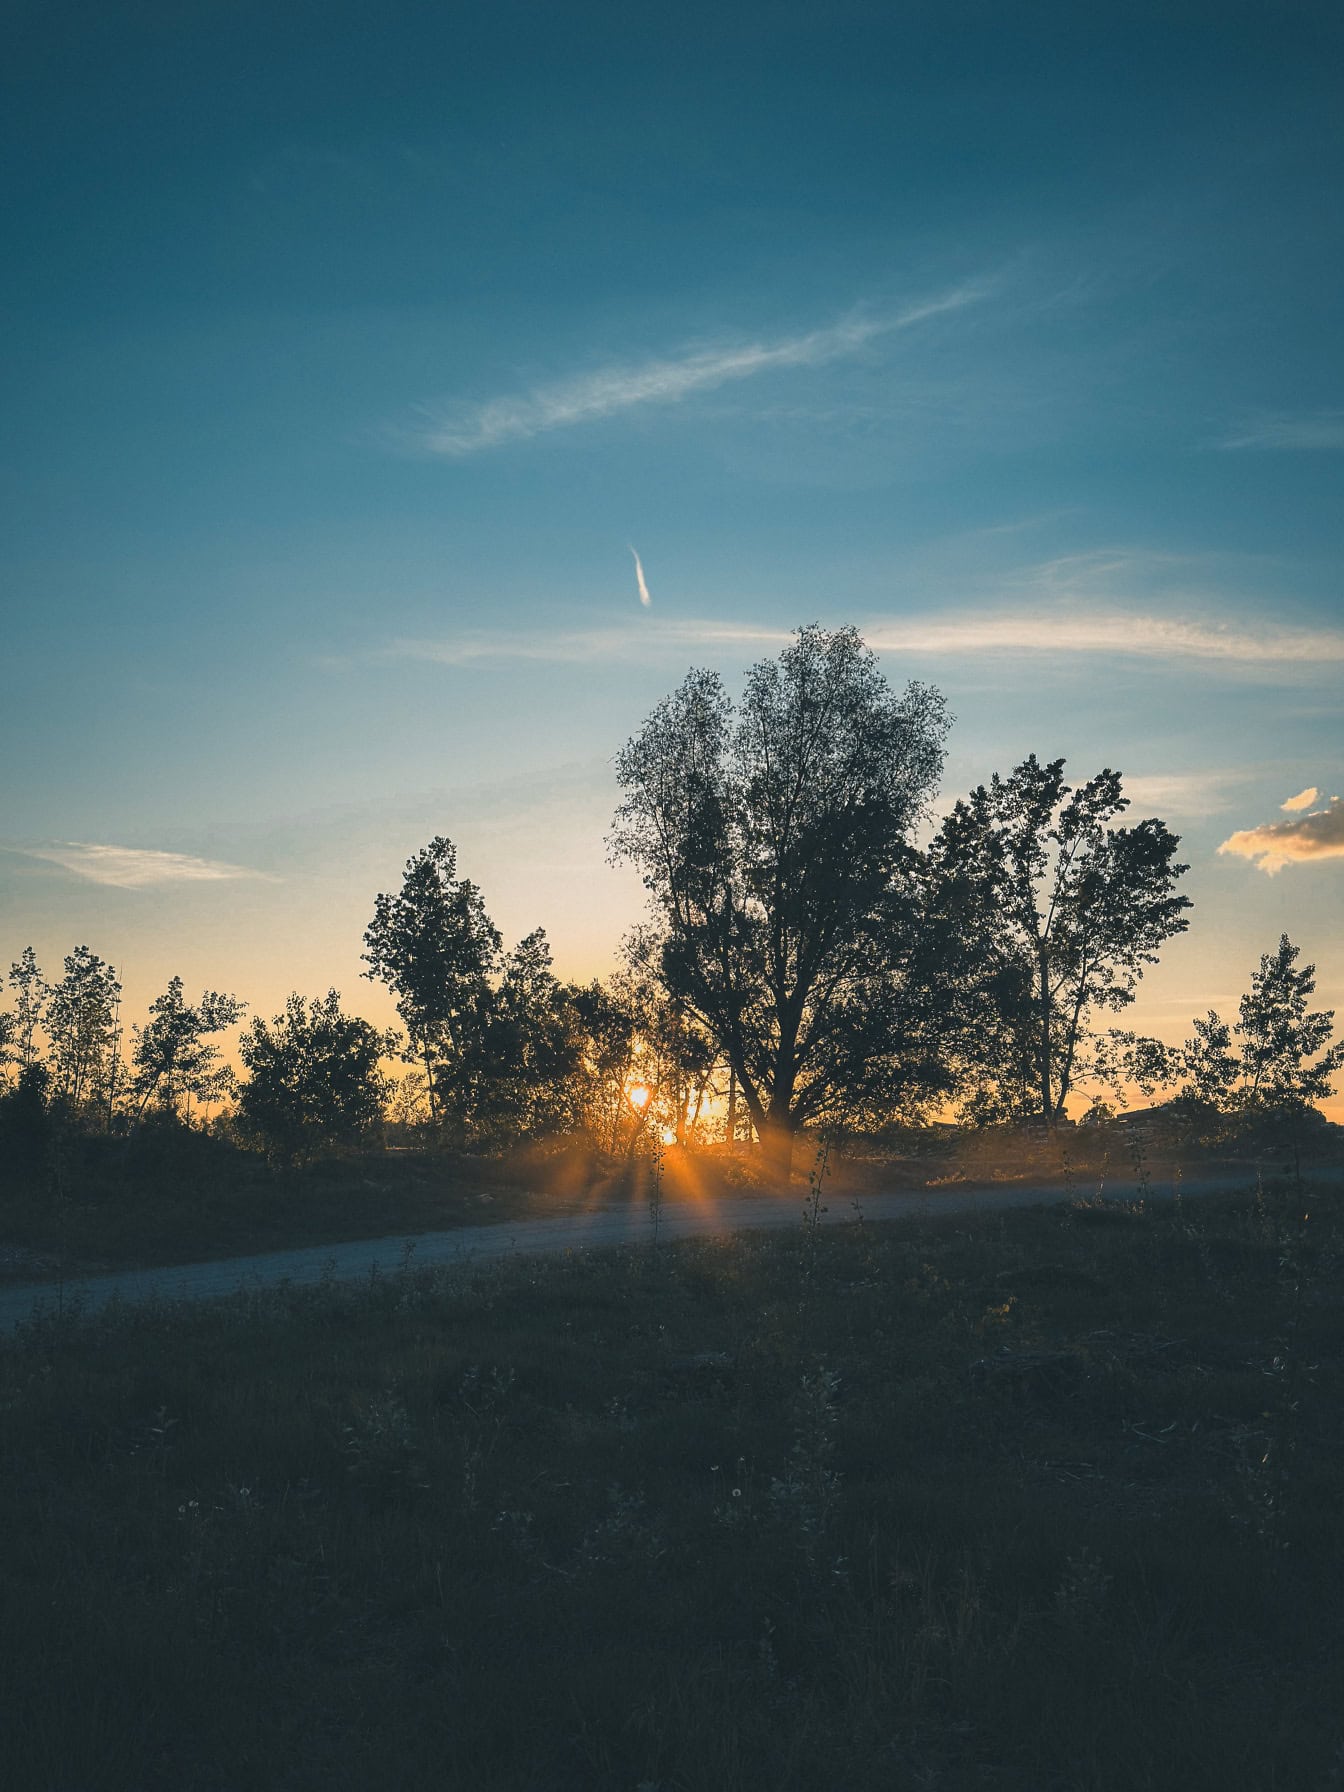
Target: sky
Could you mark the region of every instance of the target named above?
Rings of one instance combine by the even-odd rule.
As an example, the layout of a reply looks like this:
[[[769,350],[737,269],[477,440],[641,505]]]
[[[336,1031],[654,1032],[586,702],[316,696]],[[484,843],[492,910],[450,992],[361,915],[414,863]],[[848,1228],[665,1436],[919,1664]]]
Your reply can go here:
[[[508,941],[544,925],[564,976],[605,974],[642,902],[636,878],[606,862],[617,750],[693,664],[717,667],[731,686],[802,623],[858,624],[891,681],[938,684],[955,715],[940,805],[1033,752],[1083,777],[1115,767],[1135,805],[1181,834],[1192,925],[1148,976],[1130,1022],[1176,1041],[1210,1005],[1228,1011],[1285,929],[1318,971],[1318,1003],[1344,1010],[1344,591],[1344,212],[1344,21],[1335,6],[874,4],[590,5],[44,5],[22,0],[10,12],[0,108],[0,598],[1,960],[32,943],[49,971],[80,942],[122,967],[131,1019],[177,974],[274,1013],[292,987],[391,1018],[358,961],[374,898],[433,835],[447,833]]]

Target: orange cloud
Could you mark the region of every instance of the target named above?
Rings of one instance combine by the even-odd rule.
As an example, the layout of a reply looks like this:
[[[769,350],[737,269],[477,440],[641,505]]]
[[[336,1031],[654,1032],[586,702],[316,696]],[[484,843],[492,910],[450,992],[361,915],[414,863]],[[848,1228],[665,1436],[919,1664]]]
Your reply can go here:
[[[1236,832],[1219,846],[1219,853],[1233,853],[1250,859],[1271,876],[1289,863],[1344,857],[1344,802],[1334,796],[1325,808],[1298,815],[1287,821],[1266,823],[1254,828]]]
[[[1317,787],[1311,786],[1296,795],[1284,801],[1280,806],[1286,812],[1295,813],[1308,809],[1318,800],[1320,793]]]

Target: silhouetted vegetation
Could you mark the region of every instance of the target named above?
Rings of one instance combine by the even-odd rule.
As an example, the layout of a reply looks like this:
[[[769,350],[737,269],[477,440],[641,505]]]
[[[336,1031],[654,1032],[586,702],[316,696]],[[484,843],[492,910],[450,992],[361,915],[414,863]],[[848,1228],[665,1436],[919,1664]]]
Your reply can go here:
[[[788,1178],[796,1129],[809,1120],[847,1118],[945,1092],[949,1084],[937,1050],[936,1016],[910,996],[910,960],[918,951],[917,859],[910,839],[937,785],[948,718],[940,693],[914,683],[897,698],[855,631],[805,627],[779,658],[754,667],[735,709],[716,674],[696,671],[656,711],[616,763],[625,798],[617,814],[612,850],[637,865],[653,898],[654,922],[636,942],[636,955],[705,1028],[732,1069],[753,1123],[778,1174]]]
[[[928,856],[934,912],[954,916],[961,946],[961,997],[976,1017],[960,1078],[969,1112],[982,1120],[1036,1116],[1057,1124],[1075,1083],[1095,1068],[1084,1057],[1091,1014],[1130,1005],[1144,965],[1157,962],[1158,947],[1187,927],[1188,898],[1173,894],[1175,882],[1189,867],[1174,862],[1179,840],[1154,818],[1126,828],[1114,824],[1128,806],[1118,774],[1107,769],[1074,790],[1064,780],[1064,760],[1041,766],[1032,755],[1003,780],[998,775],[953,807]]]
[[[394,1048],[395,1038],[341,1011],[339,994],[332,989],[324,999],[307,1002],[293,994],[283,1012],[268,1023],[257,1017],[240,1041],[240,1055],[248,1074],[238,1101],[238,1129],[243,1137],[256,1139],[273,1156],[288,1163],[308,1161],[324,1147],[365,1142],[381,1122],[383,1090],[379,1061]]]
[[[386,1032],[344,1009],[340,995],[290,996],[281,1015],[253,1018],[229,1048],[247,1003],[210,989],[191,1002],[175,976],[141,1022],[123,1025],[120,975],[85,944],[48,980],[30,946],[12,966],[0,1024],[1,1226],[9,1239],[63,1236],[81,1261],[114,1232],[93,1210],[161,1197],[163,1238],[200,1239],[179,1217],[190,1192],[166,1180],[177,1131],[208,1134],[219,1151],[197,1153],[200,1199],[225,1161],[239,1188],[293,1188],[292,1171],[323,1159],[413,1150],[492,1158],[544,1141],[570,1144],[607,1181],[605,1161],[655,1151],[756,1151],[762,1175],[787,1183],[799,1134],[846,1141],[849,1152],[921,1126],[936,1156],[941,1122],[957,1119],[956,1165],[1015,1155],[1009,1127],[1034,1124],[1067,1135],[1084,1096],[1095,1143],[1136,1090],[1163,1103],[1146,1122],[1171,1164],[1195,1152],[1318,1151],[1326,1141],[1317,1111],[1344,1059],[1330,1012],[1309,1009],[1315,976],[1286,935],[1253,976],[1234,1026],[1210,1012],[1181,1048],[1101,1022],[1132,1004],[1143,970],[1187,923],[1176,837],[1155,817],[1128,824],[1121,777],[1107,768],[1073,789],[1060,761],[1027,760],[956,803],[925,849],[915,839],[936,789],[948,720],[940,694],[919,684],[895,693],[854,630],[811,627],[753,670],[736,705],[714,673],[692,672],[620,753],[612,854],[639,865],[650,895],[649,917],[626,938],[620,972],[583,987],[558,978],[540,926],[507,951],[478,887],[460,873],[453,841],[439,835],[407,861],[400,888],[376,895],[363,946],[368,976],[391,992],[405,1033]],[[1076,1141],[1051,1145],[1042,1172],[1056,1176],[1091,1150]]]

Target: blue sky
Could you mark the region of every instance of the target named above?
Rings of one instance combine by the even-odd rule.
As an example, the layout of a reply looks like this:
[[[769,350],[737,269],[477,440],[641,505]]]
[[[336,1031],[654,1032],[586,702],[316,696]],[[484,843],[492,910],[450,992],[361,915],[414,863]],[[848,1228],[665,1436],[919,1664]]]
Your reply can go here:
[[[49,964],[82,939],[123,965],[133,1004],[180,972],[274,1009],[289,988],[339,987],[375,1015],[379,997],[355,979],[372,898],[433,833],[448,832],[507,935],[545,924],[564,972],[604,971],[640,892],[603,860],[615,750],[692,662],[734,678],[803,620],[860,624],[893,677],[941,684],[955,713],[945,799],[1032,751],[1087,774],[1109,763],[1184,836],[1193,927],[1150,979],[1137,1019],[1171,1036],[1210,1002],[1228,1007],[1284,927],[1320,967],[1320,996],[1344,1008],[1340,719],[1344,431],[1341,26],[1336,8],[990,6],[488,7],[18,7],[3,94],[3,737],[0,886],[11,958],[31,939]]]

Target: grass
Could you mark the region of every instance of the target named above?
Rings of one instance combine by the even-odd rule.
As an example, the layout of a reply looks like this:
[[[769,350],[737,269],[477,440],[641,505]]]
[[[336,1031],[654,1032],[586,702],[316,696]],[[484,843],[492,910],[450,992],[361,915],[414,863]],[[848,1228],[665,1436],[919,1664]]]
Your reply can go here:
[[[0,1277],[11,1281],[175,1264],[573,1212],[597,1205],[647,1203],[650,1160],[606,1156],[578,1137],[525,1146],[491,1157],[425,1149],[365,1150],[282,1171],[223,1139],[181,1127],[149,1127],[134,1140],[74,1136],[56,1141],[38,1186],[4,1186],[0,1161]],[[1021,1181],[1119,1189],[1238,1169],[1237,1159],[1189,1146],[1150,1153],[1143,1141],[1088,1129],[1035,1139],[1007,1130],[910,1129],[896,1139],[851,1142],[829,1165],[828,1198],[844,1204],[878,1190]],[[669,1201],[760,1190],[762,1172],[754,1156],[668,1149],[662,1164],[660,1198]],[[1282,1164],[1286,1152],[1258,1150],[1242,1155],[1239,1168],[1253,1176],[1255,1162]],[[798,1145],[795,1182],[801,1200],[810,1152],[805,1140]],[[1340,1160],[1332,1131],[1326,1147]]]
[[[0,1257],[8,1246],[13,1276],[23,1280],[64,1266],[67,1274],[217,1259],[266,1251],[577,1211],[595,1202],[633,1198],[627,1166],[602,1159],[583,1145],[525,1149],[494,1159],[433,1151],[373,1151],[330,1158],[293,1170],[271,1169],[260,1156],[182,1128],[132,1143],[98,1138],[73,1140],[59,1177],[37,1189],[0,1191]]]
[[[65,1792],[469,1788],[474,1792],[694,1792],[1020,1788],[1023,1792],[1324,1791],[1341,1785],[1344,1339],[1342,1190],[1288,1188],[1181,1204],[1097,1206],[771,1234],[391,1278],[41,1324],[0,1353],[0,1533],[9,1540],[2,1591],[0,1784]]]

